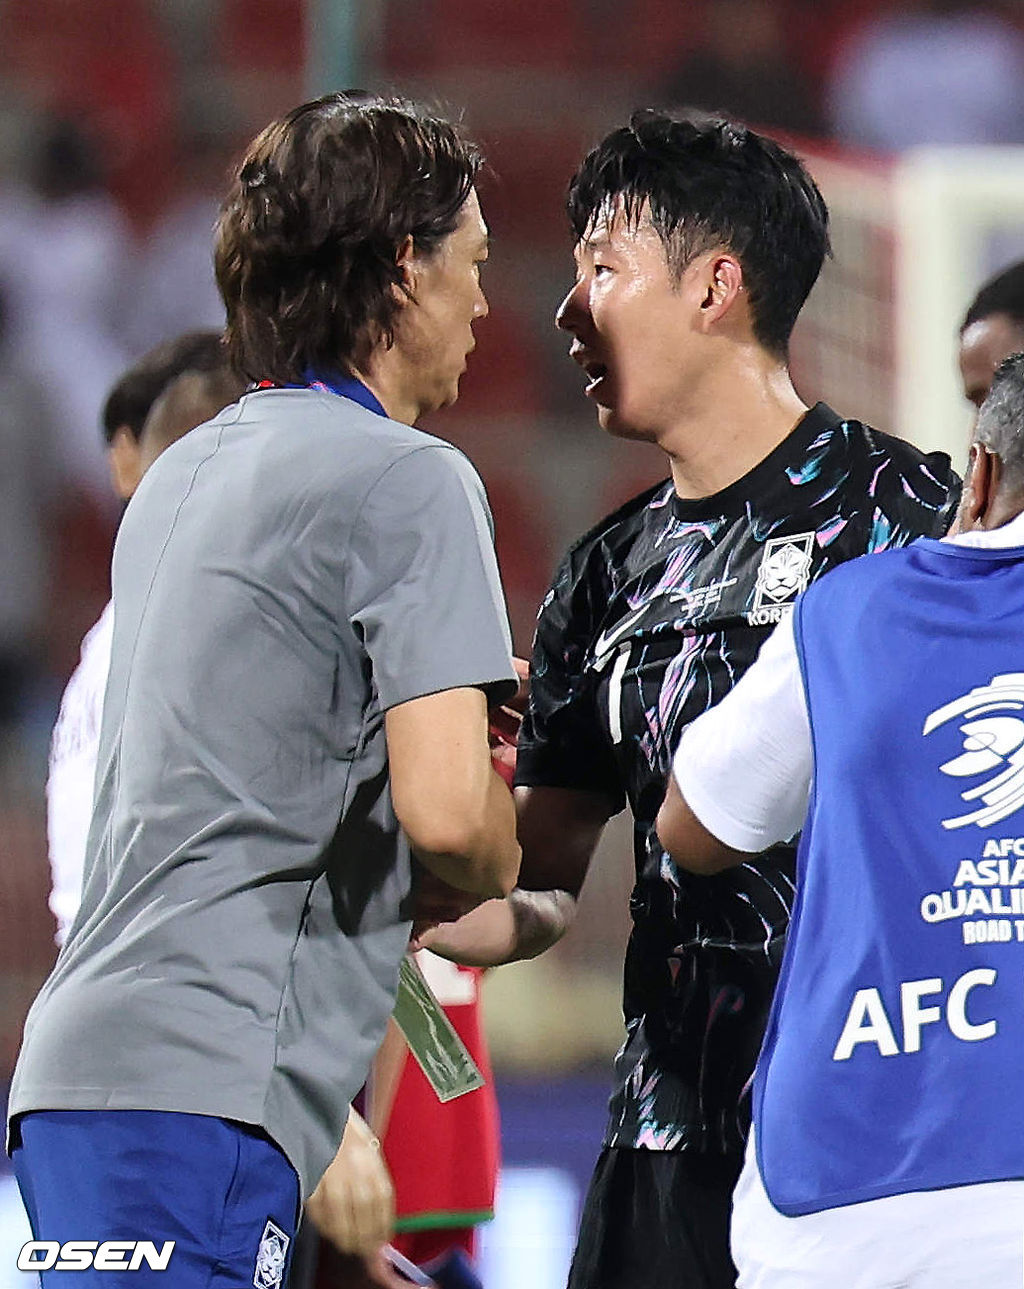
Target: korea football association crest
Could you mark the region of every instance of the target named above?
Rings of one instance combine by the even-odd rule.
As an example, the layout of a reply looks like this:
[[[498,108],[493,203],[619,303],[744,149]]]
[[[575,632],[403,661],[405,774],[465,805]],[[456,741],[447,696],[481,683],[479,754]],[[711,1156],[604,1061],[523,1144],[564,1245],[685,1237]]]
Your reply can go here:
[[[257,1253],[253,1281],[255,1289],[280,1289],[284,1276],[290,1237],[268,1218],[262,1235]]]
[[[1024,673],[1006,673],[993,677],[989,684],[981,686],[935,710],[926,718],[922,732],[926,736],[955,718],[968,717],[958,730],[963,742],[963,753],[938,766],[942,773],[955,778],[989,776],[959,794],[964,802],[981,804],[967,813],[942,820],[942,827],[955,830],[973,823],[982,829],[1007,818],[1024,806]]]
[[[796,597],[807,588],[810,577],[815,532],[799,534],[769,539],[766,543],[757,573],[753,606],[747,616],[750,625],[763,625],[776,624],[789,612]]]

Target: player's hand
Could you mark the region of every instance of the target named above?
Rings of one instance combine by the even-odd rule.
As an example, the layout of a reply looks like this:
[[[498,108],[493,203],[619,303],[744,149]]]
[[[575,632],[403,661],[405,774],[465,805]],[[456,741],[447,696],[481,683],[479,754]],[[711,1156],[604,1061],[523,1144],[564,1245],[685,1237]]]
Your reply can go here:
[[[482,902],[482,897],[453,887],[414,861],[413,912],[412,940],[414,947],[420,935],[439,924],[456,921],[475,908]]]
[[[322,1235],[342,1252],[368,1258],[374,1257],[391,1236],[394,1224],[394,1189],[384,1161],[379,1143],[363,1119],[352,1109],[338,1151],[307,1203],[307,1212]]]
[[[523,714],[528,699],[529,685],[529,663],[516,657],[514,663],[519,680],[519,687],[515,695],[504,705],[493,707],[489,710],[489,722],[488,731],[492,760],[497,771],[509,787],[513,786],[516,761],[516,748]]]
[[[511,791],[514,787],[517,751],[514,743],[508,743],[496,736],[492,730],[490,734],[491,760],[496,771]]]
[[[485,902],[458,921],[445,923],[424,932],[413,947],[427,949],[446,959],[469,966],[487,968],[512,960],[516,946],[517,927],[513,905],[513,896],[503,900],[496,899]]]

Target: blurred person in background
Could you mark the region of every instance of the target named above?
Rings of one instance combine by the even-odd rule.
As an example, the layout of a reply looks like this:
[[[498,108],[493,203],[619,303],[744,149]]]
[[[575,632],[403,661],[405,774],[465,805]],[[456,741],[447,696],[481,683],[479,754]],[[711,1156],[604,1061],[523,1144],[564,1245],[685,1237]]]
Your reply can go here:
[[[111,508],[106,466],[94,430],[107,391],[125,365],[127,355],[119,337],[122,301],[120,294],[131,252],[128,228],[115,202],[102,184],[102,160],[90,137],[76,121],[48,117],[39,123],[30,152],[26,189],[16,219],[0,222],[0,273],[9,285],[10,339],[20,361],[47,387],[59,428],[58,450],[65,475],[101,511]]]
[[[855,30],[838,51],[826,92],[832,134],[846,146],[896,152],[921,144],[1012,144],[1024,142],[1024,35],[992,7],[966,0],[907,0],[899,5],[884,7]]]
[[[150,351],[129,368],[109,392],[104,408],[102,422],[114,492],[125,503],[131,498],[150,463],[169,444],[241,396],[245,384],[229,370],[221,333],[212,330],[187,333]],[[91,817],[104,693],[109,669],[114,615],[112,601],[82,642],[80,661],[64,692],[51,743],[47,799],[47,833],[52,882],[50,906],[57,921],[56,942],[63,945],[80,902],[87,837]]]
[[[821,135],[824,124],[807,77],[797,63],[783,15],[773,0],[717,0],[706,10],[703,39],[669,75],[658,94],[665,105],[686,105],[723,113],[757,127],[773,127],[794,134]]]
[[[47,628],[52,550],[52,521],[54,507],[62,482],[53,409],[46,390],[19,359],[8,337],[8,293],[0,286],[0,549],[4,553],[0,581],[0,732],[4,738],[16,733],[26,718],[47,670]]]
[[[766,1040],[754,1079],[755,1120],[734,1202],[732,1245],[744,1289],[839,1285],[868,1289],[1017,1289],[1021,1285],[1024,1143],[1005,1091],[1016,1084],[1024,1033],[1019,987],[1024,950],[1010,920],[984,916],[1009,905],[1017,883],[1014,860],[992,860],[1020,846],[1021,644],[1024,600],[1024,354],[1001,364],[977,418],[956,535],[941,542],[923,540],[884,559],[854,561],[806,592],[731,694],[683,731],[658,824],[658,834],[680,866],[696,874],[717,874],[802,828],[797,902]],[[933,918],[932,904],[957,899]]]
[[[988,394],[995,371],[1004,360],[1013,353],[1024,351],[1024,260],[1004,269],[982,285],[968,309],[960,328],[958,362],[965,398],[978,409]]]
[[[788,373],[789,335],[828,250],[828,215],[822,196],[797,159],[772,141],[728,120],[639,111],[586,157],[570,185],[569,214],[576,240],[576,280],[556,314],[607,433],[663,449],[672,475],[603,520],[571,547],[539,612],[516,775],[523,886],[539,892],[524,916],[523,895],[426,935],[425,945],[465,961],[486,962],[483,921],[496,959],[535,951],[564,931],[606,821],[628,804],[634,818],[636,882],[630,904],[633,925],[625,965],[626,1041],[617,1058],[607,1132],[585,1204],[570,1280],[571,1289],[726,1289],[736,1283],[727,1240],[732,1191],[741,1166],[749,1112],[745,1092],[761,1040],[792,908],[795,847],[782,844],[710,884],[679,870],[659,844],[653,827],[679,731],[730,691],[802,588],[844,560],[946,531],[960,489],[945,454],[930,455],[799,397]]]
[[[190,328],[224,328],[224,309],[214,278],[212,242],[220,201],[237,141],[232,114],[214,102],[200,102],[184,109],[183,140],[179,149],[181,176],[174,198],[146,234],[135,256],[132,298],[125,304],[125,333],[146,348]]]
[[[350,1105],[384,1032],[411,929],[510,891],[520,861],[512,799],[490,756],[487,707],[518,688],[486,501],[478,476],[457,449],[412,427],[420,417],[455,401],[476,324],[488,311],[478,275],[489,244],[474,185],[481,155],[451,123],[400,100],[337,94],[302,105],[268,126],[249,146],[222,209],[214,252],[233,368],[259,387],[163,454],[139,485],[121,524],[113,565],[114,630],[82,904],[55,968],[30,1011],[10,1098],[12,1158],[38,1239],[145,1225],[139,1238],[176,1239],[165,1285],[215,1281],[276,1289],[285,1278],[302,1199],[316,1222],[344,1251],[373,1254],[391,1232],[391,1186],[376,1143]],[[413,856],[441,890],[413,889]]]

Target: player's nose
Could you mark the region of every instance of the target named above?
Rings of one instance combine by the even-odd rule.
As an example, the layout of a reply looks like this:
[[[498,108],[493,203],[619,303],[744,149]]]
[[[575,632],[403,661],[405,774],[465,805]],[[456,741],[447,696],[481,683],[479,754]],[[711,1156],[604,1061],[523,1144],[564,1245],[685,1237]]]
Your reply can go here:
[[[582,290],[583,283],[579,282],[573,285],[562,300],[556,311],[554,320],[557,327],[562,330],[574,334],[578,334],[580,328],[583,324],[586,316],[585,295]]]

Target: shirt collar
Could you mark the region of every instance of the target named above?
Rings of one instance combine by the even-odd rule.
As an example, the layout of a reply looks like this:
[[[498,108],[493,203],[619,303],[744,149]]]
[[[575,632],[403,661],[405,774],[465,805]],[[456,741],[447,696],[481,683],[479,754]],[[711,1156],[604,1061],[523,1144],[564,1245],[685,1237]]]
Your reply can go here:
[[[311,371],[306,373],[308,387],[339,395],[354,401],[375,414],[386,417],[387,413],[380,401],[364,383],[354,376],[324,376]]]
[[[998,528],[972,530],[947,537],[943,540],[956,544],[971,547],[996,549],[1018,547],[1024,546],[1024,512]]]

